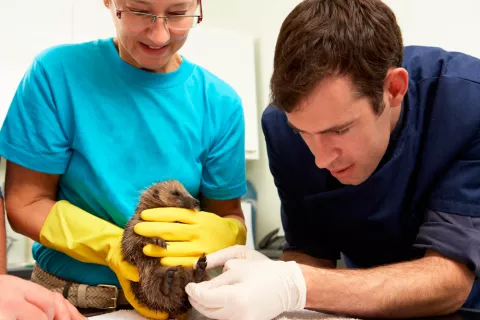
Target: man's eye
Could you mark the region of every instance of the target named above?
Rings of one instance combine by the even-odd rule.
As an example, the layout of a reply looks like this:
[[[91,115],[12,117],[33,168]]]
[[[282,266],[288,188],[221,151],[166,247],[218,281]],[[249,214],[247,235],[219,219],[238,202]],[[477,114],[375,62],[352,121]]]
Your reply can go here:
[[[350,129],[351,128],[346,128],[344,129],[343,129],[335,131],[334,132],[335,135],[341,135],[347,133]]]

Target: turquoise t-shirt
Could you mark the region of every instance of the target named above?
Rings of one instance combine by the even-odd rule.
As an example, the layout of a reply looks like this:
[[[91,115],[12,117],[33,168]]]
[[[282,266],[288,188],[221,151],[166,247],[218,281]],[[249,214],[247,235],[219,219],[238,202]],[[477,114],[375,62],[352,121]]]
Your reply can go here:
[[[141,191],[155,182],[170,179],[179,180],[194,197],[200,193],[209,198],[223,200],[242,196],[246,190],[244,139],[244,117],[241,99],[231,87],[219,78],[184,58],[179,68],[174,72],[163,74],[153,73],[133,67],[120,58],[112,39],[102,39],[86,43],[61,45],[45,50],[36,57],[19,85],[0,133],[0,154],[10,161],[36,171],[60,175],[58,199],[65,199],[90,213],[123,227],[133,214]],[[91,285],[104,284],[119,285],[115,274],[106,266],[79,262],[64,254],[35,243],[33,249],[34,258],[41,268],[60,277]]]

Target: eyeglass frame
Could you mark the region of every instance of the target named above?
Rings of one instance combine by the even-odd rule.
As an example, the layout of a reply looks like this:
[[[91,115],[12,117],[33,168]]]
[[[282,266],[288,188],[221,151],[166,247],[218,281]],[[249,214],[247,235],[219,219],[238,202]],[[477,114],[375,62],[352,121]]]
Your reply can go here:
[[[140,15],[148,16],[152,18],[152,25],[160,18],[164,19],[164,22],[169,29],[168,24],[168,19],[171,17],[165,16],[155,15],[155,14],[143,12],[138,12],[129,10],[125,10],[115,9],[117,18],[120,20],[123,12],[132,13]],[[198,0],[198,4],[200,7],[200,15],[176,15],[173,17],[197,17],[198,19],[197,25],[201,23],[203,19],[203,14],[202,1]],[[177,30],[189,30],[187,29],[174,29]]]

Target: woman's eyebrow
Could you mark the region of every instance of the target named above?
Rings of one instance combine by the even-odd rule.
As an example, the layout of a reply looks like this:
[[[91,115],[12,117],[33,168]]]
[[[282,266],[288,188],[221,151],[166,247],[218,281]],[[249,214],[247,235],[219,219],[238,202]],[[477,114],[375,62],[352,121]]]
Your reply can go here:
[[[133,2],[138,4],[151,5],[151,2],[150,1],[138,0],[129,0],[129,2]]]
[[[168,6],[171,7],[182,6],[189,5],[189,6],[193,4],[192,1],[182,1],[184,2],[173,3],[170,5]]]

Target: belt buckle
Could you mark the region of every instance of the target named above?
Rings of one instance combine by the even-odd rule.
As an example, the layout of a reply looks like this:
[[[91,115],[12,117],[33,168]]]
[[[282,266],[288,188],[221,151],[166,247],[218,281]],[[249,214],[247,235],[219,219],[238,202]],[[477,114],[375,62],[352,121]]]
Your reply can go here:
[[[105,309],[115,309],[117,308],[117,304],[118,300],[119,292],[117,287],[113,285],[102,284],[98,284],[98,287],[102,287],[113,288],[115,293],[115,297],[112,298],[113,302],[113,306],[104,308]]]

